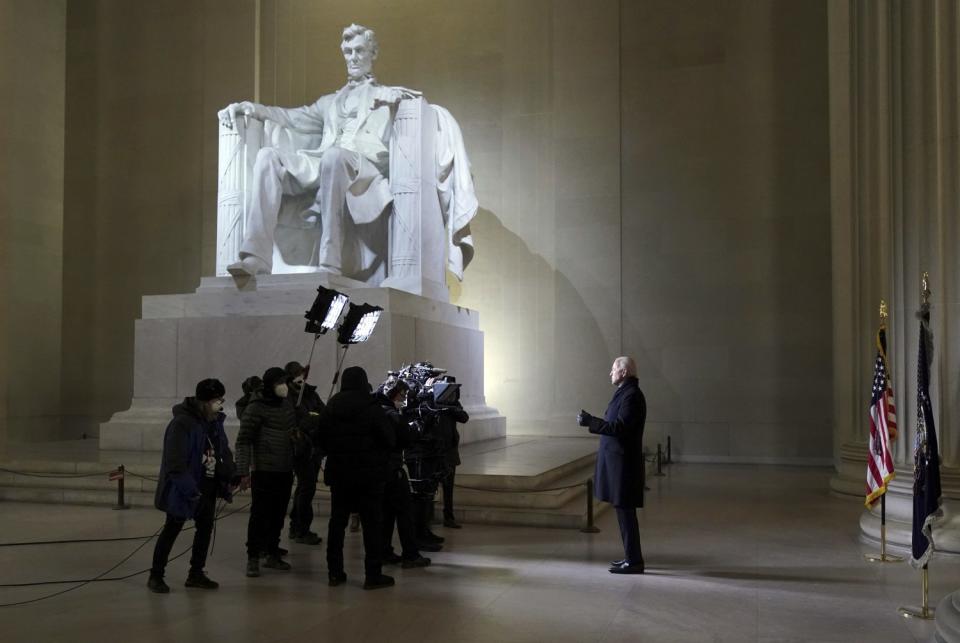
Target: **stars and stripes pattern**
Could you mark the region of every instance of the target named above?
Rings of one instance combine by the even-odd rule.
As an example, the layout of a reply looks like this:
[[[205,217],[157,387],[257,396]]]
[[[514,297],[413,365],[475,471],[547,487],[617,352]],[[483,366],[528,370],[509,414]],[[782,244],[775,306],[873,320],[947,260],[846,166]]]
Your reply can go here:
[[[933,552],[932,524],[941,514],[941,487],[938,443],[933,409],[929,393],[930,370],[933,352],[933,337],[929,327],[929,305],[925,303],[921,313],[920,337],[918,353],[917,398],[917,426],[914,452],[913,523],[911,564],[917,569],[925,566]]]
[[[887,490],[887,485],[895,476],[894,464],[891,449],[891,442],[896,438],[897,429],[895,399],[886,364],[886,340],[885,329],[881,327],[877,335],[877,344],[878,350],[875,363],[870,410],[870,433],[867,474],[866,479],[866,497],[865,504],[869,509]]]

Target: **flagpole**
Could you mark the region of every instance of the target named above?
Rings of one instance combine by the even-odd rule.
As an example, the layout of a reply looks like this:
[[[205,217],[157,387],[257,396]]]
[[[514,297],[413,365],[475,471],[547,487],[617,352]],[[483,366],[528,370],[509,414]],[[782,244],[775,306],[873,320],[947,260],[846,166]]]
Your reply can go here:
[[[902,562],[905,558],[891,554],[887,554],[886,549],[886,491],[880,496],[881,504],[880,549],[880,555],[870,554],[864,554],[865,560],[869,562],[884,563]],[[881,299],[879,313],[881,330],[885,329],[888,316],[888,309],[885,301]]]
[[[885,496],[885,492],[881,497],[881,515],[880,538],[880,552],[879,556],[872,554],[864,554],[864,559],[869,562],[880,563],[884,563],[903,562],[904,557],[893,554],[886,553],[886,517]]]
[[[924,620],[933,620],[935,615],[935,608],[930,607],[928,600],[929,591],[928,566],[925,564],[922,569],[922,602],[919,608],[911,606],[898,608],[899,613],[906,618],[916,618]]]
[[[921,281],[921,306],[920,347],[918,353],[918,422],[918,432],[923,432],[925,436],[918,435],[918,444],[915,455],[914,519],[913,548],[912,558],[927,558],[933,548],[932,540],[927,542],[928,549],[917,556],[917,480],[918,470],[928,466],[929,462],[917,462],[921,456],[921,437],[924,447],[928,439],[932,443],[934,478],[929,477],[930,471],[923,477],[925,485],[933,485],[936,499],[940,496],[939,465],[935,426],[933,422],[932,413],[927,425],[925,415],[930,410],[928,406],[929,365],[925,342],[929,339],[926,335],[926,325],[929,321],[929,300],[931,293],[929,287],[929,275],[924,271]],[[935,609],[929,606],[929,587],[928,564],[924,563],[921,570],[922,600],[920,607],[900,607],[898,612],[906,618],[916,618],[924,620],[934,620]],[[933,514],[928,511],[924,526]],[[922,493],[929,494],[931,489],[925,488]],[[924,536],[922,527],[919,532]]]

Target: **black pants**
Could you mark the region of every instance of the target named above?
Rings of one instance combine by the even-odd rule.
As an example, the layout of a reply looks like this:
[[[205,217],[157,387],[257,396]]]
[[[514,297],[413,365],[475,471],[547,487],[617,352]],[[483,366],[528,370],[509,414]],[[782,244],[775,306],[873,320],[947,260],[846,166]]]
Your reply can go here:
[[[450,466],[442,482],[443,494],[443,515],[445,520],[455,520],[453,501],[455,473],[456,466]]]
[[[390,478],[385,487],[383,503],[383,530],[382,547],[385,555],[391,553],[394,527],[396,525],[404,559],[413,560],[420,556],[416,535],[409,483],[406,473],[401,467]]]
[[[297,482],[293,497],[293,502],[290,514],[290,531],[294,536],[308,534],[314,515],[312,504],[316,493],[318,475],[320,468],[319,462],[312,458],[295,459],[294,468]]]
[[[434,496],[429,496],[421,494],[412,496],[414,529],[419,538],[432,534],[430,527],[433,520],[434,510]]]
[[[278,554],[280,538],[292,488],[293,472],[254,471],[251,476],[252,505],[249,521],[246,547],[249,558],[257,558],[261,553]]]
[[[331,489],[331,512],[328,529],[327,552],[328,573],[332,575],[344,573],[343,551],[345,532],[351,513],[358,513],[360,517],[365,557],[365,573],[367,577],[376,577],[382,573],[382,522],[383,486],[377,486],[361,488],[343,485],[333,485]]]
[[[635,507],[615,507],[624,548],[625,560],[631,564],[643,564],[643,559],[640,541],[639,526]]]
[[[205,565],[215,518],[216,496],[216,483],[213,479],[204,481],[201,485],[201,497],[194,517],[195,529],[190,566],[191,573],[203,571]],[[155,546],[151,571],[151,575],[162,577],[173,546],[184,525],[185,520],[177,518],[168,513],[166,517],[166,521]]]

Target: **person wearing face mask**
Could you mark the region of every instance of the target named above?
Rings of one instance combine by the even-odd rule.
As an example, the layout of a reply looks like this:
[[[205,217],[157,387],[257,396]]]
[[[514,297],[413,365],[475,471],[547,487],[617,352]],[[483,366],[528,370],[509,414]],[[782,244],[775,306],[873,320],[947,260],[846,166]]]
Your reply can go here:
[[[154,593],[169,593],[169,588],[164,580],[164,574],[171,550],[186,520],[195,520],[195,530],[189,573],[185,583],[187,588],[217,589],[218,583],[208,578],[204,570],[214,522],[217,497],[229,502],[239,481],[235,473],[233,458],[223,426],[224,385],[216,379],[204,379],[196,385],[195,394],[173,407],[173,417],[165,432],[160,471],[155,497],[155,507],[166,513],[166,521],[155,546],[152,565],[147,585]]]
[[[293,453],[292,434],[298,428],[294,407],[290,400],[286,374],[282,368],[272,367],[263,374],[263,393],[251,401],[244,411],[236,443],[238,472],[242,477],[242,486],[250,486],[252,490],[252,501],[246,545],[248,557],[246,573],[248,577],[260,576],[259,558],[262,553],[267,555],[263,567],[284,571],[292,567],[281,558],[280,537],[293,482]]]
[[[287,363],[284,369],[289,380],[289,398],[295,406],[298,426],[297,430],[294,434],[294,469],[296,483],[290,515],[289,536],[292,541],[302,544],[317,545],[322,542],[322,538],[310,529],[314,515],[312,505],[316,491],[318,476],[323,455],[317,443],[315,418],[319,416],[325,406],[317,392],[317,387],[306,383],[307,370],[297,361]]]

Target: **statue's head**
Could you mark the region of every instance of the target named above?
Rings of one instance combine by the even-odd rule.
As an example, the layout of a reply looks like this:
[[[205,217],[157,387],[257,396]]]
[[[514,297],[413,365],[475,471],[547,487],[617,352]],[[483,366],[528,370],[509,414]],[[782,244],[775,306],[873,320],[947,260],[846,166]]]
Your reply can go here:
[[[341,49],[345,59],[348,77],[352,80],[358,80],[371,73],[374,61],[378,53],[378,45],[374,31],[361,25],[352,24],[343,30]]]

